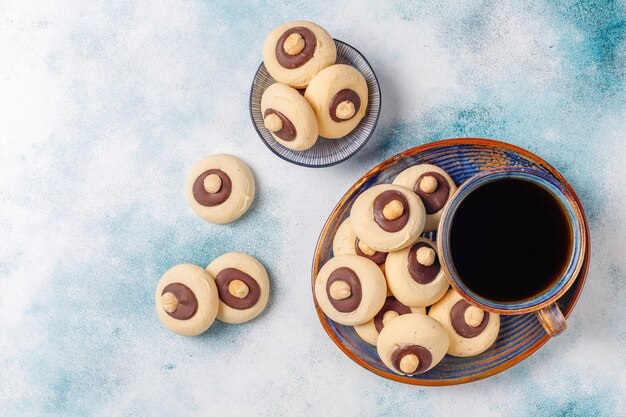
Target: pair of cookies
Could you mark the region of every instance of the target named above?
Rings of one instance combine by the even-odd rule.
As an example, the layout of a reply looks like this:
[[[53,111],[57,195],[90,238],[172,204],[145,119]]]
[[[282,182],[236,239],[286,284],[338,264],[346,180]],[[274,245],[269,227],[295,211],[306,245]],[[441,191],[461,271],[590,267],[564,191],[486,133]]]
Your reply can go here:
[[[155,296],[156,309],[159,318],[166,327],[176,333],[187,336],[196,336],[207,330],[216,319],[226,323],[244,323],[258,316],[266,307],[269,296],[269,279],[266,269],[257,259],[244,253],[233,252],[222,255],[213,261],[204,269],[196,265],[188,264],[177,265],[167,270],[158,283]]]
[[[330,139],[337,139],[345,136],[357,126],[365,114],[368,102],[368,89],[366,81],[359,71],[348,65],[336,64],[336,47],[334,41],[324,29],[311,22],[295,21],[280,26],[271,31],[265,41],[263,51],[263,62],[269,73],[277,82],[266,89],[261,100],[261,108],[265,126],[279,143],[292,150],[301,151],[311,148],[320,136]]]

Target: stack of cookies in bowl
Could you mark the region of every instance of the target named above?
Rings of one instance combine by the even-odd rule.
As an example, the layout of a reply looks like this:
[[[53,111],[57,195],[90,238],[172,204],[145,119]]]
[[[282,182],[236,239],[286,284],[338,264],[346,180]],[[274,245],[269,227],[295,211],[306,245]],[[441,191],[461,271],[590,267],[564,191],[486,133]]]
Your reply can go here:
[[[265,40],[263,48],[263,63],[268,73],[276,82],[264,90],[261,100],[261,109],[264,126],[278,143],[287,148],[296,151],[304,151],[314,146],[320,136],[329,139],[338,139],[344,137],[354,130],[365,116],[368,103],[368,85],[363,75],[351,65],[337,64],[337,51],[335,42],[328,32],[315,23],[303,21],[293,21],[280,26],[272,30]]]
[[[407,168],[395,177],[392,183],[375,185],[362,192],[352,204],[349,217],[338,227],[333,240],[333,257],[324,264],[317,275],[314,285],[316,301],[327,317],[340,324],[354,327],[357,334],[366,342],[375,346],[382,362],[395,373],[409,376],[424,373],[436,366],[447,355],[465,357],[477,355],[488,349],[496,340],[500,326],[500,317],[471,305],[450,287],[440,264],[436,244],[423,235],[433,236],[437,229],[443,207],[456,189],[456,184],[445,171],[435,165],[421,164]]]

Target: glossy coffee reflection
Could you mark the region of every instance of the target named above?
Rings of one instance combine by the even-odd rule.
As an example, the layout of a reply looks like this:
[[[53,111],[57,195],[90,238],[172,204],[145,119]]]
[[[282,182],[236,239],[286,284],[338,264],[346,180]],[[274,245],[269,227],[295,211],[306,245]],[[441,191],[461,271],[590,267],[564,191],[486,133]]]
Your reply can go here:
[[[515,302],[535,297],[550,288],[566,269],[572,252],[572,234],[570,224],[562,206],[551,193],[538,184],[520,178],[503,178],[479,186],[463,199],[456,210],[450,229],[450,250],[452,262],[459,278],[474,293],[484,298],[498,302]]]

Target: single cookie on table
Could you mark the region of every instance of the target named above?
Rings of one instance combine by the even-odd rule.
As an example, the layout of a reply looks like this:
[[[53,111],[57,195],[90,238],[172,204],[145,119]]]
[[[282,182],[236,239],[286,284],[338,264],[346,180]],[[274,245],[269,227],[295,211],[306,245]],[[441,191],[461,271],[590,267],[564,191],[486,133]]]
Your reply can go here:
[[[463,357],[474,356],[483,352],[493,345],[498,336],[500,325],[500,318],[498,314],[490,313],[471,305],[458,294],[454,289],[450,289],[444,297],[430,308],[428,315],[441,323],[447,331],[450,342],[447,353],[453,356]]]
[[[424,205],[416,194],[406,188],[389,184],[380,184],[367,189],[358,196],[352,206],[350,214],[352,226],[359,239],[372,249],[381,252],[390,252],[404,248],[415,242],[422,232],[425,220],[425,212]]]
[[[263,62],[268,72],[276,81],[287,84],[296,88],[305,88],[316,74],[325,68],[335,63],[337,54],[335,42],[329,34],[321,27],[311,22],[303,21],[294,21],[282,25],[272,30],[265,40],[263,47]]]
[[[225,154],[218,154],[206,157],[195,164],[189,172],[186,187],[188,200],[194,211],[208,222],[220,224],[230,223],[242,216],[250,207],[255,195],[255,182],[251,171],[246,163],[231,155]]]
[[[355,129],[365,115],[368,102],[368,89],[366,81],[362,74],[352,66],[341,64],[337,64],[326,68],[318,73],[309,84],[305,92],[304,97],[310,104],[315,114],[317,119],[320,136],[330,139],[342,138]]]
[[[314,289],[317,302],[321,309],[329,318],[338,323],[352,326],[364,323],[372,319],[383,306],[386,298],[386,283],[383,273],[375,263],[366,258],[356,255],[339,255],[328,260],[320,270],[315,281]]]
[[[425,207],[426,213],[426,220],[424,231],[429,232],[437,230],[442,210],[450,197],[456,190],[457,187],[451,177],[442,169],[434,165],[428,164],[422,164],[408,168],[403,171],[394,179],[393,184],[408,188],[414,191],[421,199]]]
[[[387,252],[381,252],[373,250],[357,237],[349,217],[341,223],[335,234],[333,241],[333,252],[335,256],[345,254],[356,254],[371,260],[375,263],[384,271],[384,266],[387,256]]]
[[[404,314],[390,321],[380,332],[377,342],[377,351],[384,364],[390,369],[398,374],[411,376],[423,373],[431,369],[443,359],[448,349],[449,340],[445,329],[438,321],[426,315],[420,314]]]
[[[385,267],[387,283],[391,291],[399,301],[408,306],[417,307],[425,307],[433,304],[445,295],[449,285],[440,264],[436,244],[427,238],[419,238],[412,245],[401,250],[392,252],[387,257]]]
[[[426,314],[426,309],[423,307],[408,307],[399,302],[394,296],[387,296],[384,304],[380,311],[375,315],[373,319],[363,324],[354,326],[356,333],[366,342],[375,346],[377,342],[378,336],[383,327],[393,320],[401,315],[413,313],[420,314]]]
[[[215,320],[219,304],[217,288],[210,274],[199,266],[190,264],[181,264],[173,267],[164,273],[157,286],[155,297],[156,308],[159,319],[170,330],[178,334],[188,336],[196,336],[207,330]]]
[[[275,83],[266,89],[261,100],[261,109],[264,119],[265,126],[280,144],[292,150],[301,151],[311,148],[316,142],[318,138],[318,127],[314,112],[304,97],[296,90],[283,83]]]
[[[263,265],[256,259],[248,254],[237,252],[231,252],[220,256],[209,264],[206,269],[214,278],[219,296],[219,308],[217,314],[218,320],[226,323],[237,324],[249,321],[258,316],[266,307],[269,297],[270,285],[267,272]]]

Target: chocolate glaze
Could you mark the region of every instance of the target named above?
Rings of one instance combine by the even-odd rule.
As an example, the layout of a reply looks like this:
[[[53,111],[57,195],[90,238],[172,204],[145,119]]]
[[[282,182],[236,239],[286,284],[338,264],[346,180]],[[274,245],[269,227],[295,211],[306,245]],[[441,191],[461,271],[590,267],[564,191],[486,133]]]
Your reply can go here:
[[[293,123],[282,113],[274,109],[268,108],[264,114],[264,118],[271,114],[277,115],[280,119],[283,125],[281,129],[276,132],[271,132],[272,134],[285,141],[291,141],[295,139],[297,134],[296,129]]]
[[[426,209],[426,214],[432,214],[437,212],[443,208],[449,198],[450,190],[450,186],[447,180],[441,174],[434,172],[426,172],[419,177],[416,182],[413,189],[414,192],[419,195]],[[437,181],[437,187],[435,191],[431,193],[426,193],[421,190],[419,186],[422,178],[426,176],[433,176]]]
[[[305,27],[298,26],[288,29],[281,35],[276,44],[275,55],[278,62],[282,67],[289,69],[297,68],[303,65],[313,57],[317,42],[315,35],[311,30]],[[297,33],[301,35],[305,43],[304,49],[299,53],[295,55],[289,55],[284,49],[284,42],[292,33]]]
[[[396,312],[400,315],[411,313],[410,308],[406,306],[401,303],[393,296],[387,297],[383,306],[374,318],[374,324],[377,331],[380,332],[384,326],[383,321],[383,317],[386,312],[392,310]]]
[[[400,368],[400,362],[405,355],[413,354],[417,356],[419,360],[418,366],[416,370],[408,375],[414,375],[422,373],[426,371],[430,366],[432,362],[432,355],[430,351],[426,348],[422,346],[418,345],[408,345],[399,348],[392,353],[391,360],[392,364],[395,369],[402,372]]]
[[[408,259],[408,270],[411,277],[418,283],[424,285],[431,283],[435,279],[441,268],[437,255],[435,255],[435,259],[432,265],[428,266],[425,266],[416,261],[416,253],[419,248],[424,247],[432,248],[432,246],[425,242],[417,242],[410,249],[407,257]]]
[[[198,301],[193,291],[185,285],[180,283],[171,283],[164,288],[161,294],[162,295],[169,292],[175,296],[178,302],[178,305],[175,311],[171,313],[167,312],[168,315],[178,320],[186,320],[191,318],[196,314],[198,307]]]
[[[404,228],[407,223],[409,216],[409,211],[410,211],[407,199],[401,192],[394,190],[387,190],[378,195],[374,200],[373,205],[373,213],[375,222],[385,231],[390,232],[396,232]],[[393,200],[398,200],[403,204],[404,210],[401,216],[394,220],[389,220],[384,217],[383,212],[384,207]]]
[[[244,310],[253,307],[258,301],[260,297],[261,291],[260,287],[256,280],[246,273],[235,268],[226,268],[219,272],[215,278],[216,283],[220,300],[228,306],[238,310]],[[229,291],[229,284],[234,280],[239,280],[245,283],[249,287],[249,292],[247,296],[243,298],[239,298],[232,295]]]
[[[381,265],[385,263],[388,253],[384,252],[380,252],[376,251],[373,255],[368,255],[361,251],[359,247],[359,243],[360,241],[358,237],[357,237],[355,241],[355,250],[357,254],[361,256],[371,260],[377,264],[377,265]]]
[[[230,177],[224,172],[218,169],[211,169],[202,173],[195,181],[192,188],[192,192],[195,200],[201,205],[210,207],[219,205],[226,201],[230,196],[232,188],[232,183]],[[211,193],[207,192],[204,186],[204,179],[212,174],[215,174],[219,176],[222,182],[220,189],[215,193]]]
[[[328,298],[332,306],[338,311],[344,313],[348,313],[357,309],[361,302],[362,296],[362,289],[360,280],[356,273],[351,269],[347,267],[339,267],[329,275],[326,286],[326,290]],[[330,295],[330,286],[336,281],[345,281],[351,287],[351,295],[345,299],[339,300],[333,299]]]
[[[454,304],[450,312],[451,323],[456,333],[465,338],[472,338],[477,336],[483,332],[489,321],[490,314],[487,312],[484,313],[484,317],[479,326],[475,327],[470,326],[466,323],[464,315],[466,310],[471,306],[466,300],[461,299]]]
[[[359,95],[353,90],[349,89],[343,89],[338,92],[331,100],[329,106],[329,111],[331,119],[336,122],[341,122],[349,120],[355,116],[358,112],[360,108],[361,102]],[[355,111],[354,115],[347,119],[341,119],[336,116],[336,110],[339,104],[344,101],[349,101],[353,103]]]

